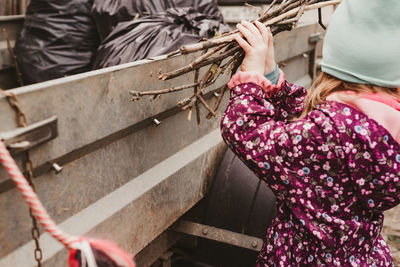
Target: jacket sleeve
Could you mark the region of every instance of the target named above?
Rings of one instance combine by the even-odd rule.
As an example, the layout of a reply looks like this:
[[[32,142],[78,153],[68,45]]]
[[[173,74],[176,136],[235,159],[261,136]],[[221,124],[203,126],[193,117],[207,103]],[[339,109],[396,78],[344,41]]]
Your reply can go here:
[[[376,123],[371,121],[368,117],[362,116],[352,122],[351,128],[355,129],[343,147],[348,153],[348,165],[355,185],[355,189],[358,193],[358,200],[370,209],[376,212],[384,211],[400,204],[400,153],[399,146],[395,140]],[[341,120],[346,121],[345,117]]]
[[[310,173],[311,164],[301,159],[306,158],[311,161],[322,161],[325,155],[314,153],[318,150],[322,152],[322,148],[326,143],[326,137],[332,129],[323,129],[320,124],[314,121],[325,121],[319,115],[306,117],[293,123],[290,119],[302,112],[307,91],[302,87],[290,84],[285,81],[278,82],[277,86],[266,88],[253,82],[247,83],[234,82],[230,81],[231,97],[227,108],[223,116],[221,124],[221,131],[224,140],[246,165],[255,172],[257,176],[265,180],[274,192],[284,194],[290,187],[295,188],[295,184]],[[330,124],[325,124],[328,128]],[[329,150],[329,141],[327,151]]]

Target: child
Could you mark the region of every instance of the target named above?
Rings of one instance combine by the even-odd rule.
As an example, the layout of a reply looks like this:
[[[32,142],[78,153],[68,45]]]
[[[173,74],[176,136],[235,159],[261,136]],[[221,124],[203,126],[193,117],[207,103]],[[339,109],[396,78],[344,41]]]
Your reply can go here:
[[[400,0],[345,0],[333,14],[324,44],[322,74],[317,80],[308,94],[304,88],[286,82],[283,73],[276,68],[271,31],[260,23],[243,22],[236,26],[244,38],[237,36],[236,40],[246,53],[242,66],[242,71],[234,75],[230,81],[231,97],[221,123],[222,136],[228,145],[273,191],[277,198],[278,215],[268,230],[265,241],[257,261],[258,266],[394,266],[389,249],[380,234],[383,221],[383,211],[396,206],[400,201],[400,18]]]

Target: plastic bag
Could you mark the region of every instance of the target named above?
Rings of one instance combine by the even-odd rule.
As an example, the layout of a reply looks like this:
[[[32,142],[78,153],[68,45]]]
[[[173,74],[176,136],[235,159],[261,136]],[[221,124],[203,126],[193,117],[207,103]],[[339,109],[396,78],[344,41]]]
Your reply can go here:
[[[92,8],[92,12],[101,40],[104,40],[120,22],[130,21],[136,18],[141,18],[145,16],[163,13],[170,8],[178,8],[191,7],[198,12],[214,19],[222,22],[223,20],[222,16],[217,7],[215,0],[94,0]]]
[[[23,27],[17,40],[15,47],[15,51],[24,82],[28,84],[57,78],[87,71],[91,69],[93,59],[99,44],[99,40],[96,28],[90,12],[93,1],[85,0],[32,0],[28,6]]]
[[[103,13],[103,20],[98,16],[96,20],[97,27],[105,29],[108,27],[114,28],[103,41],[98,50],[93,68],[99,68],[111,66],[169,53],[178,49],[183,45],[197,42],[205,38],[210,38],[214,36],[216,31],[223,32],[228,30],[228,27],[223,24],[223,18],[217,7],[212,0],[200,0],[156,1],[145,0],[147,1],[136,1],[135,11],[132,5],[127,7],[123,1],[118,8],[114,5],[109,20]],[[128,21],[121,22],[114,26],[116,18],[133,16],[140,7],[140,14],[152,13],[150,15],[145,15],[136,20],[131,17]],[[93,8],[98,10],[99,4],[95,2]],[[103,28],[100,24],[101,20],[105,24]],[[167,9],[164,9],[169,6],[174,6]],[[105,2],[102,3],[106,6]]]

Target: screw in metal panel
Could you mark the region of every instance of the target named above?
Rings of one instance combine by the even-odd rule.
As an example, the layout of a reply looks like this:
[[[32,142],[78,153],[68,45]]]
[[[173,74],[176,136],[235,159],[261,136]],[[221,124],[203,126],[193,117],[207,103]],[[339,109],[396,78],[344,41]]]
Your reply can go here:
[[[208,229],[206,228],[205,227],[202,231],[203,235],[207,235],[208,233]]]
[[[161,123],[162,122],[157,119],[155,118],[154,117],[153,122],[155,125],[155,126],[159,126]]]
[[[251,244],[252,247],[255,248],[259,245],[258,244],[257,241],[253,241]]]
[[[53,163],[52,165],[52,169],[54,170],[56,174],[60,173],[63,169],[63,167],[62,167],[56,163]]]

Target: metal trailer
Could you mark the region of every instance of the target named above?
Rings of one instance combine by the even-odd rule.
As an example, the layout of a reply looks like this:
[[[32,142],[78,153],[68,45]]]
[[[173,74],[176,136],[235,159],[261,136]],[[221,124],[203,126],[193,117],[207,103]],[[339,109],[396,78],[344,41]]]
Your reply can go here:
[[[128,251],[137,255],[138,266],[149,266],[159,258],[168,266],[168,249],[184,236],[182,232],[195,236],[200,236],[246,248],[260,249],[259,239],[179,219],[204,198],[209,189],[226,148],[219,134],[219,119],[228,100],[226,96],[216,118],[209,120],[203,119],[199,127],[194,120],[188,122],[187,113],[177,107],[177,101],[189,96],[189,91],[166,95],[152,100],[147,98],[134,102],[130,101],[128,90],[152,90],[185,84],[194,79],[193,74],[167,81],[158,81],[158,75],[189,63],[196,55],[167,58],[163,56],[93,71],[9,90],[18,97],[20,107],[26,115],[29,126],[23,129],[17,127],[15,111],[11,108],[4,95],[0,93],[0,135],[12,149],[18,164],[22,167],[24,160],[24,150],[29,148],[34,167],[34,181],[38,195],[51,215],[63,230],[73,234],[111,239]],[[0,169],[0,266],[36,266],[33,254],[36,245],[31,236],[32,223],[25,203],[3,169]],[[276,58],[289,80],[308,87],[315,74],[315,51],[321,30],[317,22],[303,24],[291,32],[283,32],[275,38]],[[67,255],[66,250],[44,232],[40,238],[44,266],[64,266]],[[10,87],[14,81],[12,63],[3,36],[0,35],[0,87]],[[10,39],[13,44],[23,21],[23,16],[0,17],[0,28],[6,28]],[[216,85],[205,93],[208,103],[214,102]],[[225,76],[218,84],[226,83],[229,78]],[[208,113],[201,109],[202,119]],[[250,238],[247,244],[239,242]]]

